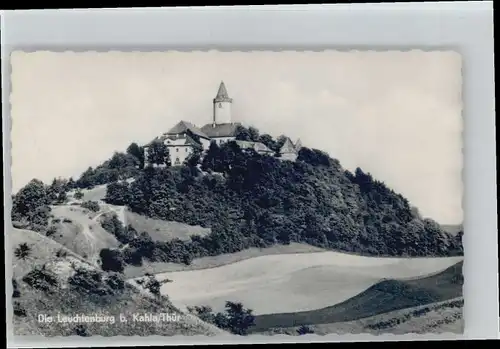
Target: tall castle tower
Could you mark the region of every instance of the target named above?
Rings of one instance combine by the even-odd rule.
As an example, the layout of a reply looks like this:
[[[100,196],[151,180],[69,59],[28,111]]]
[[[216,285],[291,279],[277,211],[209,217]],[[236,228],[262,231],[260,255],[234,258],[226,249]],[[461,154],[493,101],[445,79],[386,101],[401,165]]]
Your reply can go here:
[[[213,126],[220,124],[232,123],[231,118],[231,105],[233,100],[228,95],[225,85],[223,81],[221,81],[218,92],[216,96],[213,100]]]

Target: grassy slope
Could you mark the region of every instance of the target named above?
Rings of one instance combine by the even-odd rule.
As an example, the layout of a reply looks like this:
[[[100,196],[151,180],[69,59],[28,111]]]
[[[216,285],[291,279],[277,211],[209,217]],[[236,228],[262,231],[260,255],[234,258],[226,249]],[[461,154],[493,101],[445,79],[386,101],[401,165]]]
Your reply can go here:
[[[367,333],[377,335],[383,333],[399,334],[418,333],[443,333],[447,332],[452,333],[463,333],[464,328],[463,317],[463,298],[459,297],[451,300],[398,310],[385,313],[361,319],[351,321],[312,325],[308,326],[316,335],[324,335],[333,333],[340,334],[348,334]],[[279,334],[298,335],[297,331],[300,326],[285,328],[276,328],[259,333],[269,335]]]
[[[18,302],[28,312],[26,317],[14,316],[15,335],[36,335],[51,336],[74,335],[75,324],[55,323],[39,323],[36,318],[40,314],[44,314],[56,316],[57,313],[69,315],[80,314],[90,315],[97,313],[112,315],[124,314],[131,318],[133,313],[157,313],[162,312],[173,313],[177,310],[168,302],[160,302],[145,295],[132,286],[127,286],[123,293],[105,297],[100,297],[98,302],[87,296],[83,296],[69,291],[64,284],[72,269],[66,268],[67,274],[61,271],[62,267],[74,261],[89,268],[94,268],[67,249],[68,257],[56,258],[56,252],[61,249],[66,250],[63,246],[35,232],[15,229],[11,233],[10,239],[13,251],[22,241],[27,243],[33,248],[30,257],[25,260],[20,260],[14,257],[13,266],[13,277],[18,281],[21,297],[12,299]],[[181,314],[180,320],[176,322],[161,322],[156,324],[151,322],[139,323],[130,321],[125,324],[119,323],[102,323],[86,324],[87,329],[90,334],[107,336],[126,335],[212,335],[222,332],[213,326],[202,322],[193,316]],[[61,287],[48,294],[34,289],[22,281],[22,277],[32,269],[34,265],[42,265],[45,264],[60,276]]]
[[[458,280],[462,273],[463,262],[459,262],[440,273],[432,276],[418,279],[402,281],[398,280],[386,280],[376,284],[358,295],[336,305],[311,311],[302,312],[261,315],[256,317],[256,325],[252,331],[257,332],[263,332],[273,328],[283,327],[288,328],[303,325],[325,324],[350,321],[365,318],[379,314],[401,309],[448,300],[462,296],[462,285]]]
[[[101,249],[108,248],[118,247],[119,243],[114,236],[103,229],[97,219],[95,214],[78,206],[63,205],[61,206],[52,206],[52,212],[54,218],[58,218],[62,221],[55,224],[58,230],[51,238],[79,255],[89,260],[96,265]],[[64,218],[70,219],[72,222],[63,222]]]
[[[150,235],[153,240],[160,241],[168,241],[177,238],[184,240],[188,240],[193,235],[205,236],[210,233],[210,229],[197,226],[192,226],[182,223],[170,221],[165,221],[146,217],[132,212],[126,209],[125,214],[127,224],[132,225],[133,228],[140,233],[145,231]]]

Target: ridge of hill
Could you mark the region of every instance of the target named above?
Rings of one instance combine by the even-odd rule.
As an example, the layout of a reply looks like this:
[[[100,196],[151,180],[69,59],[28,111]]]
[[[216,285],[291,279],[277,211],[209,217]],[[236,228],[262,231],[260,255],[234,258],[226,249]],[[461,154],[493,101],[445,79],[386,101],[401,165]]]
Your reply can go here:
[[[113,274],[102,272],[93,265],[58,243],[34,231],[14,229],[9,235],[13,256],[13,284],[15,283],[13,296],[14,314],[14,329],[15,335],[63,336],[74,335],[86,336],[91,335],[113,336],[122,335],[130,336],[137,335],[143,336],[152,335],[217,335],[225,332],[212,325],[208,324],[189,314],[183,314],[167,300],[148,296],[136,288],[127,284],[121,286],[107,287],[105,282],[112,278],[116,281],[121,278],[113,278]],[[71,276],[75,275],[80,268],[90,272],[86,282],[93,282],[94,290],[107,291],[99,294],[74,289],[69,281]],[[65,316],[83,315],[90,316],[96,314],[115,317],[115,322],[105,321],[80,324],[56,321],[58,314],[61,318]],[[133,321],[133,314],[146,314],[148,313],[156,314],[161,313],[178,314],[177,321],[163,322],[141,322]],[[15,250],[24,242],[29,248],[29,254],[23,258],[15,257]],[[53,323],[39,321],[38,315],[53,316]],[[126,323],[119,323],[119,314],[123,314],[130,320]],[[36,277],[29,277],[34,271],[38,271]],[[95,278],[96,275],[102,275],[103,279]]]
[[[435,275],[407,280],[388,279],[375,284],[359,294],[339,304],[311,311],[275,314],[257,315],[255,319],[255,326],[251,329],[252,333],[271,331],[280,328],[294,328],[302,325],[306,326],[354,321],[398,310],[432,304],[462,297],[463,276],[462,272],[463,262],[460,262]]]

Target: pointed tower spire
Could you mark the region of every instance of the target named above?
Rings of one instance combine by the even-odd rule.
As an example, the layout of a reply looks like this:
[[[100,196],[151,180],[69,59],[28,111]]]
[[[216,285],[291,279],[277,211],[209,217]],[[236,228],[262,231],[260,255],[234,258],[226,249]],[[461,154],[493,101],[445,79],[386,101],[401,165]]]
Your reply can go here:
[[[231,105],[233,101],[228,95],[227,90],[223,81],[221,81],[216,97],[213,100],[213,127],[219,124],[232,123],[231,116]]]
[[[229,96],[227,92],[227,90],[223,81],[221,81],[218,91],[218,92],[214,100],[214,103],[221,102],[228,102],[232,103],[232,99]]]

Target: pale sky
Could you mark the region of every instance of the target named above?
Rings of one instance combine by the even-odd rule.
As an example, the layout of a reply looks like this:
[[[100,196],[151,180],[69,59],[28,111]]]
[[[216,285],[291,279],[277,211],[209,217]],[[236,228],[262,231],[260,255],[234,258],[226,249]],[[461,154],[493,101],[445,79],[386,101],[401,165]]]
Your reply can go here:
[[[225,82],[229,95],[233,100],[232,112],[233,120],[257,127],[261,132],[277,136],[284,133],[294,140],[300,138],[304,146],[323,150],[339,160],[344,168],[353,170],[358,166],[406,197],[426,216],[445,224],[462,223],[462,142],[461,57],[454,52],[371,52],[367,51],[335,52],[212,52],[123,53],[119,52],[57,53],[44,52],[28,53],[15,52],[12,56],[12,165],[13,191],[17,190],[34,177],[49,183],[54,177],[77,176],[90,166],[96,166],[111,156],[114,151],[124,151],[131,142],[142,144],[166,131],[180,120],[190,121],[200,127],[212,119],[212,104],[221,80]]]

